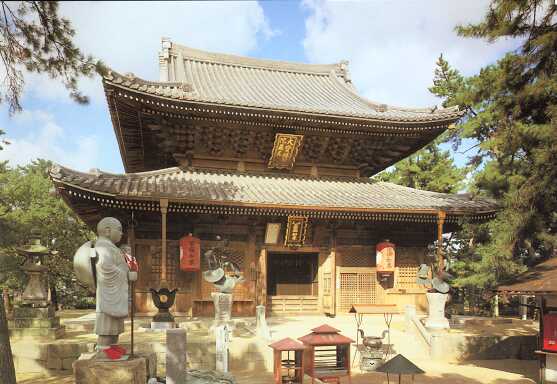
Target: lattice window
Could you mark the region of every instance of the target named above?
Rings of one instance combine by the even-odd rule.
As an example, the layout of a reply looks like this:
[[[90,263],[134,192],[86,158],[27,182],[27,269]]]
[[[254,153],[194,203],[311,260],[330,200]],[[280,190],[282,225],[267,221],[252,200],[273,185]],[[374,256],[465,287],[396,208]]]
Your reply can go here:
[[[340,289],[339,294],[340,304],[339,302],[341,312],[347,312],[352,304],[357,303],[358,297],[357,287],[358,277],[358,273],[340,273]]]
[[[167,245],[166,272],[166,279],[170,288],[178,288],[180,292],[192,292],[194,281],[194,273],[190,272],[183,272],[179,270],[179,246],[177,242],[169,242]],[[161,272],[161,265],[162,255],[161,246],[150,245],[149,250],[151,257],[150,274],[149,279],[150,287],[155,287],[160,284]]]
[[[420,266],[413,264],[399,264],[397,270],[398,268],[397,279],[397,288],[406,289],[415,288],[419,288],[420,286],[416,284],[417,273]]]
[[[347,312],[350,308],[352,304],[374,304],[381,301],[381,288],[377,281],[375,269],[372,269],[365,272],[340,272],[340,279],[339,304],[341,312]]]

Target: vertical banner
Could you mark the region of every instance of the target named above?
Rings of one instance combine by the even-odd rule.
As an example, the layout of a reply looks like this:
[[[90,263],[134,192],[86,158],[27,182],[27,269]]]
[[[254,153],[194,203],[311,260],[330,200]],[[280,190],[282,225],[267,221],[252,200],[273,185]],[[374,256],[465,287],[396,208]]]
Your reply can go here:
[[[195,237],[190,233],[180,239],[180,270],[185,271],[200,271],[200,239]]]

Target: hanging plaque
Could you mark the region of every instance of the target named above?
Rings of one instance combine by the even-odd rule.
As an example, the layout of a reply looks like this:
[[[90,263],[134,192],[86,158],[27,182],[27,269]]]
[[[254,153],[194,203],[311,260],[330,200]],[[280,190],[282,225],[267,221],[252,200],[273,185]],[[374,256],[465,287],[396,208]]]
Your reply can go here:
[[[304,245],[307,229],[308,218],[301,216],[288,216],[288,223],[285,238],[285,246],[291,246],[298,247]]]
[[[388,241],[384,241],[377,244],[376,249],[376,272],[395,272],[395,244]]]
[[[185,271],[200,271],[200,239],[195,237],[190,233],[180,239],[180,270]]]
[[[293,166],[302,143],[303,135],[277,133],[275,137],[274,145],[268,165],[269,168],[286,169],[292,169]]]

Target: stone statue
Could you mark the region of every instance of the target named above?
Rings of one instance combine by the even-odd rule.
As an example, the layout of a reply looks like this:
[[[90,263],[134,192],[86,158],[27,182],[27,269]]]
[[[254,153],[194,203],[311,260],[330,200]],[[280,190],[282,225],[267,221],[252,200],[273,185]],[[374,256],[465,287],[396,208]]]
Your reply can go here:
[[[96,311],[95,332],[98,336],[97,345],[98,357],[105,357],[99,352],[107,350],[118,343],[119,334],[124,333],[124,321],[128,314],[128,282],[137,280],[137,272],[130,269],[124,254],[116,245],[122,239],[122,225],[118,220],[112,217],[106,217],[99,221],[97,228],[98,237],[96,241],[88,241],[79,248],[74,257],[74,269],[78,279],[96,291]]]

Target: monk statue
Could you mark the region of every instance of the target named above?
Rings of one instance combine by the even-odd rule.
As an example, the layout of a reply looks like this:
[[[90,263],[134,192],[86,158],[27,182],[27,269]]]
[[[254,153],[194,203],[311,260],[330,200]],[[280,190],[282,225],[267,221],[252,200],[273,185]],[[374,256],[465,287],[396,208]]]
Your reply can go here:
[[[94,241],[88,241],[79,248],[74,257],[74,270],[78,279],[89,286],[91,290],[96,290],[96,311],[95,332],[97,336],[97,351],[99,357],[106,357],[100,352],[105,352],[110,358],[114,359],[112,352],[118,342],[119,334],[124,333],[124,321],[128,314],[128,282],[137,280],[137,272],[131,269],[123,252],[116,245],[122,238],[122,225],[116,218],[106,217],[99,221],[97,228],[98,238]],[[122,354],[122,348],[117,347],[115,353],[119,359]]]

